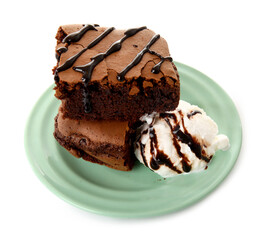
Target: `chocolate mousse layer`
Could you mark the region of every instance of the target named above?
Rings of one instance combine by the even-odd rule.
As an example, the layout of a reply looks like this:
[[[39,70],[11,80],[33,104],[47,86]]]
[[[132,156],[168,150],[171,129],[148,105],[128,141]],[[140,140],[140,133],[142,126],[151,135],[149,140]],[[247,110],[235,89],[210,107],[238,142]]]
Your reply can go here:
[[[55,128],[54,135],[57,141],[74,156],[78,158],[82,158],[85,160],[107,166],[118,170],[127,171],[131,170],[134,162],[134,158],[131,143],[132,130],[128,126],[128,121],[119,121],[115,120],[111,121],[106,120],[94,121],[68,119],[63,115],[62,107],[60,107],[59,112],[55,119]]]
[[[177,107],[180,96],[180,90],[179,75],[170,55],[167,43],[164,38],[145,27],[141,27],[125,30],[118,30],[113,27],[106,28],[95,25],[88,25],[77,24],[75,25],[66,25],[59,27],[56,37],[57,41],[56,53],[57,61],[57,66],[54,68],[56,97],[64,101],[64,116],[72,119],[138,121],[139,117],[146,113],[157,112],[162,112],[173,110]]]

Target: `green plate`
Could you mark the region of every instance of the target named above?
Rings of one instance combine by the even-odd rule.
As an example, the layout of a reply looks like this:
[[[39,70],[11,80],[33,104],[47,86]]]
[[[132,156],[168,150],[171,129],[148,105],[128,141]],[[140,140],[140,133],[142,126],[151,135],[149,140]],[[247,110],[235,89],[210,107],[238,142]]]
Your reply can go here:
[[[233,103],[224,90],[208,77],[196,70],[180,63],[176,63],[181,79],[181,98],[204,109],[215,121],[219,127],[219,132],[227,135],[230,140],[231,148],[225,152],[220,151],[215,154],[207,170],[201,172],[164,179],[137,162],[133,170],[129,172],[122,172],[88,162],[81,159],[76,159],[57,143],[53,136],[54,124],[54,118],[57,114],[59,103],[55,98],[52,86],[43,94],[34,107],[28,121],[25,132],[25,147],[28,158],[36,175],[52,192],[72,205],[91,212],[105,215],[121,217],[146,217],[159,215],[179,210],[188,206],[203,198],[218,186],[230,172],[236,161],[240,150],[242,138],[241,122],[237,111]]]

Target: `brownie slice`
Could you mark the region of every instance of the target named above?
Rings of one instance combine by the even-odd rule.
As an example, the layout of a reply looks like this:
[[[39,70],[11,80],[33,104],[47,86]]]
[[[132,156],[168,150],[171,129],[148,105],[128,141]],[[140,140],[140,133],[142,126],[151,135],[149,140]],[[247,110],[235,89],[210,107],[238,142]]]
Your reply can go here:
[[[63,117],[62,108],[60,106],[59,112],[55,119],[55,128],[54,135],[59,144],[69,151],[73,155],[78,158],[82,158],[85,160],[119,170],[128,171],[132,169],[135,159],[133,154],[132,141],[133,130],[128,127],[128,121],[120,121],[112,120],[114,121],[102,120],[95,121],[87,120],[75,120]]]
[[[176,68],[171,59],[166,41],[161,37],[145,27],[137,28],[126,30],[117,30],[113,28],[98,27],[97,25],[66,25],[59,27],[56,37],[57,41],[56,54],[58,60],[57,65],[54,69],[56,84],[55,90],[56,90],[55,96],[59,99],[63,100],[64,106],[64,116],[73,119],[78,119],[95,120],[102,119],[106,120],[137,121],[139,117],[146,113],[157,112],[162,112],[173,110],[177,107],[180,96],[180,86],[178,73]]]

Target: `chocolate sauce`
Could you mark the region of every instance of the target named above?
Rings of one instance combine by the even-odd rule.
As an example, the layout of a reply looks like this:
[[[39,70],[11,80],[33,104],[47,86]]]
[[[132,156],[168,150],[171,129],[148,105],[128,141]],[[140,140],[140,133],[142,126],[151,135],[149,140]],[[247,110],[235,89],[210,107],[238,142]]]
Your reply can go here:
[[[178,155],[181,159],[182,168],[183,172],[188,172],[190,172],[192,167],[188,158],[181,150],[181,145],[180,147],[179,141],[183,143],[188,145],[191,150],[196,156],[198,158],[208,163],[211,160],[212,156],[206,158],[204,150],[202,151],[201,145],[198,142],[194,137],[190,135],[185,126],[183,113],[179,110],[178,112],[181,118],[180,123],[174,113],[160,113],[159,117],[165,120],[171,131],[173,138],[173,144],[176,150]],[[166,155],[163,151],[159,149],[157,136],[153,127],[153,123],[151,123],[149,127],[150,149],[151,158],[149,163],[151,170],[158,170],[162,164],[168,167],[179,174],[182,173],[182,171],[176,168],[173,164],[171,160],[168,155]],[[145,165],[148,166],[145,155],[145,145],[141,144],[140,146],[142,158]],[[196,114],[203,114],[199,111],[194,111],[186,115],[189,118]],[[144,130],[141,134],[142,135],[148,134],[148,130]],[[175,122],[172,126],[171,121]],[[180,125],[183,129],[181,131]]]
[[[202,155],[202,160],[203,160],[208,163],[209,163],[212,157],[212,156],[208,158],[206,156]]]
[[[158,63],[152,68],[151,72],[155,74],[158,74],[160,71],[161,66],[164,61],[167,60],[171,62],[173,61],[172,57],[168,56],[169,57],[164,57],[156,52],[151,50],[149,50],[149,54],[150,53],[157,56],[161,59],[159,63]]]
[[[190,172],[191,170],[191,165],[184,159],[180,162],[182,163],[182,167],[184,172]]]
[[[159,164],[158,166],[157,161],[155,155],[155,150],[156,148],[158,152],[158,142],[157,137],[155,133],[155,129],[152,128],[152,126],[150,126],[149,136],[150,138],[150,152],[152,156],[151,163],[153,160],[156,164],[157,166],[158,167],[153,170],[155,170],[159,169]]]
[[[86,32],[90,30],[94,30],[97,31],[97,30],[94,25],[88,24],[87,25],[83,25],[85,26],[78,31],[67,35],[62,41],[64,43],[72,44],[70,43],[74,42],[78,42]]]
[[[145,53],[149,53],[157,56],[162,59],[161,60],[159,63],[154,66],[152,72],[155,73],[159,73],[161,64],[162,64],[165,59],[173,61],[171,57],[163,57],[159,54],[155,52],[150,50],[150,48],[160,37],[159,33],[158,35],[157,33],[142,50],[137,55],[130,64],[127,65],[118,75],[117,79],[121,82],[125,80],[125,75],[134,67],[139,64],[139,63],[142,59]]]
[[[140,144],[140,149],[142,158],[145,166],[148,167],[148,166],[145,155],[145,145],[141,143]]]
[[[181,126],[177,125],[173,128],[171,124],[169,119],[168,118],[164,118],[164,119],[169,127],[170,127],[173,137],[173,144],[177,152],[177,153],[181,159],[182,167],[185,172],[189,172],[191,169],[191,164],[190,166],[189,161],[186,155],[181,152],[181,147],[178,141],[179,141],[177,133],[178,133],[180,127]],[[176,114],[169,114],[169,116],[173,115],[172,118],[177,124],[177,119],[175,115]]]
[[[191,136],[187,130],[184,124],[184,122],[183,115],[181,111],[178,111],[180,115],[182,120],[182,125],[184,130],[184,134],[181,130],[180,133],[182,141],[181,139],[181,141],[189,146],[193,153],[200,159],[202,159],[202,150],[201,146],[195,138]]]
[[[160,70],[162,63],[166,60],[168,60],[172,62],[173,61],[171,57],[161,57],[161,61],[154,66],[151,71],[152,73],[157,74],[161,71]]]
[[[120,50],[122,46],[123,41],[141,31],[147,28],[145,27],[136,28],[127,30],[124,34],[124,37],[112,44],[110,48],[106,52],[98,54],[92,58],[90,62],[87,64],[80,66],[73,67],[73,71],[74,70],[83,74],[82,79],[84,87],[83,93],[84,111],[88,114],[91,110],[89,97],[89,93],[87,88],[92,76],[92,73],[95,67],[108,56],[115,52]],[[160,72],[160,67],[165,60],[173,61],[171,57],[163,57],[159,54],[154,51],[150,50],[150,47],[160,38],[160,34],[153,36],[149,43],[145,46],[141,52],[139,52],[132,62],[125,67],[118,75],[117,79],[121,82],[125,80],[125,76],[127,72],[128,72],[141,61],[145,53],[149,53],[157,56],[162,60],[152,68],[152,72],[156,74]],[[75,55],[71,57],[62,65],[57,68],[55,72],[55,81],[58,82],[59,80],[58,73],[66,70],[72,67],[78,58],[88,49],[93,47],[97,44],[115,28],[109,28],[85,48]],[[89,25],[85,25],[79,31],[69,34],[61,41],[69,45],[74,42],[78,42],[87,31],[92,30],[99,31],[94,27],[98,25],[87,24]],[[57,56],[58,61],[61,56]],[[132,46],[137,47],[137,44]],[[63,51],[66,51],[66,46]]]
[[[65,63],[57,68],[55,74],[55,80],[58,79],[59,81],[58,74],[58,73],[66,70],[72,67],[73,65],[80,56],[87,50],[93,47],[98,44],[101,40],[105,38],[108,34],[114,30],[114,27],[112,27],[106,30],[94,40],[86,47],[76,54],[68,59]]]
[[[187,116],[189,119],[193,116],[197,114],[202,114],[200,111],[196,110],[195,111],[191,111],[193,112],[187,114]]]
[[[175,167],[172,163],[170,159],[163,151],[159,150],[158,149],[156,157],[152,158],[150,162],[150,167],[154,170],[158,170],[162,164],[168,167],[172,170],[178,173],[179,174],[183,172],[181,171]]]
[[[68,50],[68,48],[66,47],[61,47],[57,49],[56,52],[56,58],[58,62],[60,59],[60,55]]]
[[[145,29],[147,28],[145,27],[139,27],[141,28],[136,28],[127,30],[124,34],[126,35],[120,39],[113,44],[111,46],[106,52],[102,53],[99,54],[93,57],[91,61],[87,64],[86,65],[73,67],[74,70],[82,73],[83,74],[82,79],[84,86],[84,95],[83,93],[84,99],[84,109],[86,113],[89,113],[91,110],[90,102],[88,98],[89,95],[87,87],[91,79],[92,75],[92,73],[95,67],[108,56],[115,52],[120,50],[122,46],[123,41],[124,41],[128,38]]]
[[[160,114],[160,117],[164,118],[164,119],[169,126],[173,135],[173,142],[176,149],[180,157],[180,151],[178,151],[180,147],[180,146],[177,141],[181,141],[183,143],[187,144],[191,150],[196,156],[198,158],[203,160],[207,162],[209,162],[211,158],[210,159],[202,155],[202,150],[201,146],[195,138],[191,136],[187,130],[184,124],[184,122],[183,115],[181,111],[178,111],[181,117],[182,126],[184,131],[184,133],[180,128],[180,126],[176,118],[175,114],[167,113]],[[175,127],[172,127],[169,118],[174,120],[176,124],[175,123]],[[187,161],[187,159],[185,156],[185,161]]]
[[[187,144],[195,155],[200,159],[201,159],[201,147],[186,130],[184,127],[185,132],[181,131],[179,125],[178,125],[173,129],[172,133],[176,136],[177,140],[181,141],[183,143]]]
[[[140,62],[145,53],[149,52],[151,50],[149,49],[160,37],[160,35],[158,34],[154,36],[153,37],[150,41],[137,55],[132,62],[125,67],[118,75],[118,80],[121,82],[125,80],[124,76],[125,76],[128,71],[129,71]]]
[[[177,120],[176,115],[173,113],[160,113],[159,117],[160,115],[160,118],[165,118],[163,119],[168,118],[173,119],[176,123]]]
[[[147,134],[148,133],[148,129],[145,129],[142,133],[142,135]]]
[[[150,161],[150,165],[153,170],[158,170],[162,164],[168,167],[172,170],[178,173],[178,174],[183,173],[175,167],[168,156],[161,150],[159,149],[158,144],[157,135],[156,137],[155,129],[151,127],[150,130],[149,134],[150,138],[150,152],[152,156],[151,160]],[[155,152],[156,149],[156,154]]]
[[[56,54],[56,58],[58,62],[60,59],[61,54],[67,51],[69,49],[67,48],[72,42],[76,42],[80,40],[85,33],[89,30],[93,30],[97,31],[96,26],[100,26],[96,24],[93,25],[89,24],[86,25],[84,23],[82,28],[78,31],[67,35],[62,41],[62,43],[66,43],[66,46],[57,49]],[[67,64],[64,66],[58,67],[55,72],[54,77],[55,82],[58,83],[59,81],[59,79],[58,72],[63,71],[71,67],[69,63],[68,65],[70,66],[67,68]],[[74,61],[71,59],[70,57],[71,61]]]

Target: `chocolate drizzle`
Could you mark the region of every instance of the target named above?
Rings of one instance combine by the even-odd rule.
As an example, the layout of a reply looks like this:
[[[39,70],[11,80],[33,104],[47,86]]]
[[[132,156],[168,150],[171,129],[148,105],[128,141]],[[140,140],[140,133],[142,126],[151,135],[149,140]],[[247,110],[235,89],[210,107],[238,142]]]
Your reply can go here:
[[[84,87],[83,93],[84,111],[88,114],[91,110],[91,106],[89,98],[88,86],[91,79],[94,68],[102,61],[108,56],[115,52],[120,50],[124,41],[128,38],[147,28],[144,25],[143,27],[130,29],[125,32],[123,37],[119,40],[112,44],[106,52],[97,54],[96,56],[92,57],[90,62],[86,64],[81,66],[77,66],[73,67],[73,70],[82,73],[82,79]],[[161,36],[158,34],[153,36],[153,37],[149,42],[137,55],[130,64],[129,64],[118,74],[117,79],[122,83],[125,79],[125,75],[134,67],[139,64],[143,57],[145,53],[149,53],[159,57],[160,61],[152,69],[152,73],[156,74],[160,72],[161,65],[165,60],[172,61],[172,57],[163,57],[158,53],[149,49]],[[59,79],[58,73],[66,70],[72,67],[78,58],[88,49],[92,48],[97,44],[112,31],[115,29],[112,27],[103,32],[101,35],[94,40],[86,47],[76,54],[68,59],[64,64],[56,68],[54,79],[57,83]],[[89,24],[82,27],[79,31],[69,34],[61,41],[67,45],[57,50],[57,55],[56,55],[58,62],[60,59],[60,55],[67,51],[67,47],[72,43],[79,41],[87,31],[92,30],[98,31],[95,27],[99,25],[93,25]],[[134,48],[138,45],[133,44]]]
[[[81,66],[79,66],[73,67],[74,70],[82,73],[83,74],[82,79],[84,86],[84,90],[83,94],[84,98],[84,109],[87,114],[91,111],[91,107],[90,105],[88,89],[87,88],[92,76],[92,73],[95,67],[108,56],[115,52],[120,50],[122,46],[123,41],[124,41],[128,38],[145,29],[147,28],[145,27],[139,27],[141,28],[136,28],[127,30],[124,34],[125,34],[124,37],[117,41],[113,44],[111,46],[106,52],[98,54],[99,55],[94,56],[88,64]]]
[[[145,53],[149,53],[158,56],[161,60],[161,61],[153,67],[152,72],[157,74],[158,73],[160,72],[160,68],[162,63],[166,60],[172,61],[172,58],[170,57],[163,57],[159,54],[154,51],[151,51],[150,48],[160,37],[159,33],[158,35],[157,33],[150,41],[137,55],[132,62],[125,67],[118,75],[118,80],[121,82],[125,80],[125,75],[134,67],[139,64],[139,63],[142,59]]]
[[[145,155],[145,145],[141,143],[140,144],[141,155],[145,166],[148,167],[148,166]]]
[[[185,126],[184,121],[183,114],[179,109],[178,113],[180,114],[180,122],[174,113],[160,113],[159,117],[163,119],[169,127],[171,131],[173,144],[177,152],[177,153],[181,160],[181,165],[183,172],[187,172],[190,172],[192,168],[191,164],[187,156],[182,152],[180,142],[188,145],[191,150],[195,155],[195,156],[201,160],[203,160],[208,163],[212,157],[206,157],[204,150],[202,154],[202,149],[199,143],[195,138],[190,135]],[[173,164],[171,160],[163,151],[159,149],[157,136],[153,127],[153,123],[151,123],[149,127],[150,149],[151,158],[149,163],[151,170],[158,170],[162,164],[168,167],[179,174],[182,173],[182,171],[176,168]],[[140,147],[142,157],[145,165],[148,166],[145,155],[145,145],[141,144]],[[198,111],[194,111],[186,116],[190,115],[189,117],[202,112]],[[140,135],[148,134],[148,131],[143,131]],[[170,122],[173,121],[173,124]]]
[[[195,111],[191,111],[193,112],[187,114],[187,116],[189,119],[193,116],[197,114],[202,114],[200,111],[196,110]]]
[[[179,141],[188,145],[191,150],[196,156],[197,158],[202,159],[201,145],[199,144],[197,140],[190,135],[185,126],[184,123],[183,115],[181,111],[178,111],[181,117],[182,129],[183,127],[184,133],[180,128],[180,126],[178,121],[176,120],[176,116],[174,115],[175,125],[175,127],[172,127],[169,118],[165,117],[165,113],[159,116],[161,117],[165,118],[164,119],[171,129],[173,135],[174,143],[175,145],[175,141],[177,144],[178,142]],[[178,153],[180,156],[179,152]]]
[[[150,165],[153,170],[158,170],[162,164],[168,167],[172,170],[178,173],[178,174],[182,173],[181,171],[176,168],[176,166],[174,166],[170,159],[164,152],[159,149],[158,144],[157,135],[156,137],[155,129],[152,127],[151,126],[149,134],[150,138],[150,152],[152,156],[150,163]],[[156,149],[156,154],[155,152]]]
[[[169,60],[171,62],[174,60],[170,57],[161,57],[161,61],[155,65],[152,69],[152,73],[157,74],[161,71],[160,70],[162,64],[165,60]]]
[[[59,62],[61,54],[67,51],[69,49],[66,47],[61,47],[57,49],[56,52],[56,58]]]
[[[58,73],[62,71],[64,71],[72,67],[73,65],[80,56],[87,50],[93,47],[98,44],[101,40],[105,38],[108,34],[114,30],[114,27],[112,27],[106,30],[94,40],[86,47],[84,48],[79,52],[73,56],[68,59],[65,63],[57,68],[55,74],[55,80],[57,81],[59,80]]]
[[[180,130],[180,133],[183,133],[182,132],[179,125],[177,125],[173,128],[170,122],[169,118],[165,117],[164,119],[170,128],[173,136],[173,144],[177,152],[177,153],[181,159],[182,167],[184,171],[185,172],[189,172],[191,169],[191,164],[190,166],[189,161],[186,155],[181,152],[181,147],[178,141],[179,139],[177,134],[178,134]],[[169,116],[173,115],[172,118],[175,122],[177,122],[177,118],[176,118],[175,114],[169,114]],[[183,134],[179,134],[181,135]]]
[[[78,31],[67,35],[62,41],[62,43],[66,43],[71,44],[73,42],[78,42],[86,32],[90,30],[94,30],[97,31],[97,30],[94,25],[88,24],[87,25],[83,25],[85,26]]]

